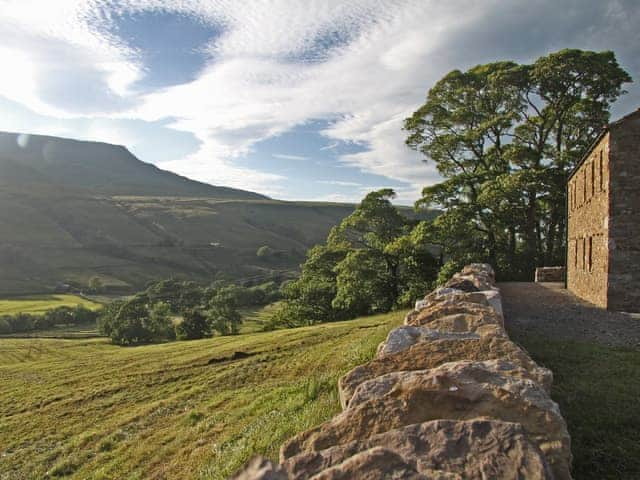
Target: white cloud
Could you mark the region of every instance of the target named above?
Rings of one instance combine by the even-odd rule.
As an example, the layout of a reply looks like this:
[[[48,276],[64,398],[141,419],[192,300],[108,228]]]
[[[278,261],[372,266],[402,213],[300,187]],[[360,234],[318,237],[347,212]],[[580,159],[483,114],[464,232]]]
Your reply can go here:
[[[0,63],[12,66],[0,75],[0,94],[17,101],[39,113],[63,117],[103,115],[113,118],[134,118],[151,121],[174,117],[171,128],[192,132],[202,144],[198,151],[179,161],[162,164],[166,168],[205,181],[286,196],[286,178],[268,172],[239,167],[238,159],[255,148],[257,142],[283,133],[314,118],[333,121],[323,132],[330,144],[320,150],[331,149],[345,142],[364,146],[366,151],[340,156],[342,163],[410,185],[398,191],[398,200],[409,204],[418,197],[422,186],[438,180],[437,172],[403,144],[402,120],[423,102],[428,87],[449,70],[503,58],[529,60],[550,50],[569,46],[618,49],[629,62],[636,62],[640,39],[637,28],[638,10],[632,3],[619,0],[609,8],[597,2],[543,0],[534,5],[524,0],[511,2],[462,0],[446,2],[431,0],[310,0],[230,1],[90,0],[58,0],[52,2],[13,0],[5,2],[0,17]],[[140,95],[131,91],[132,84],[141,76],[144,68],[137,55],[116,38],[104,33],[113,9],[119,13],[159,9],[197,16],[203,22],[223,27],[223,34],[207,47],[214,60],[191,82]],[[96,130],[101,138],[126,138],[125,132]],[[330,50],[320,48],[328,38],[338,43]],[[295,159],[296,155],[273,154],[277,158]],[[572,13],[566,17],[555,14],[559,9]]]
[[[310,158],[306,156],[297,155],[283,154],[272,154],[272,157],[280,159],[289,160],[293,160],[300,161],[307,160]]]
[[[318,183],[328,185],[333,185],[343,187],[361,187],[362,185],[361,183],[355,182],[346,181],[332,180],[320,180],[316,182]]]

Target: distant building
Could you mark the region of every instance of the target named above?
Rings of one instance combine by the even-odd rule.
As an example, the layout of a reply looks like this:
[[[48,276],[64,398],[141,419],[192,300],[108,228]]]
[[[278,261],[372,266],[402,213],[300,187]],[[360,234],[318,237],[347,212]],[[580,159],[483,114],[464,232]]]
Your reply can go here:
[[[596,305],[613,310],[628,311],[640,311],[640,108],[634,112],[611,124],[604,129],[569,177],[567,187],[568,211],[567,288],[578,296]]]

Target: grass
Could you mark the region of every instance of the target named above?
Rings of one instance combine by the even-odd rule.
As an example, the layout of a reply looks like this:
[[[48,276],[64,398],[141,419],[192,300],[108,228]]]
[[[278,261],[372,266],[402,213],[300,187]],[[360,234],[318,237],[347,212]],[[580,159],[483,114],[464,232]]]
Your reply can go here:
[[[553,399],[558,402],[568,425],[572,440],[573,464],[573,478],[590,480],[615,479],[640,479],[640,409],[637,402],[640,397],[640,351],[636,349],[615,348],[582,342],[555,341],[548,338],[512,334],[513,338],[521,343],[537,362],[551,369],[554,374]]]
[[[53,295],[39,295],[23,296],[0,299],[0,315],[13,315],[18,313],[41,314],[48,310],[63,306],[71,306],[82,305],[90,309],[95,310],[101,307],[100,304],[76,295],[66,294],[57,294]]]
[[[244,308],[240,310],[243,322],[240,328],[240,333],[244,334],[247,333],[255,333],[263,331],[265,324],[273,313],[277,310],[279,303],[276,302],[268,305],[249,308]]]
[[[404,311],[350,321],[289,330],[131,348],[112,346],[105,340],[0,339],[0,478],[17,479],[55,478],[98,479],[184,478],[225,479],[255,453],[261,453],[275,459],[281,443],[294,434],[324,421],[339,411],[336,381],[346,371],[372,357],[378,344],[392,327],[401,323]],[[236,351],[247,353],[248,357],[236,360],[230,359]]]

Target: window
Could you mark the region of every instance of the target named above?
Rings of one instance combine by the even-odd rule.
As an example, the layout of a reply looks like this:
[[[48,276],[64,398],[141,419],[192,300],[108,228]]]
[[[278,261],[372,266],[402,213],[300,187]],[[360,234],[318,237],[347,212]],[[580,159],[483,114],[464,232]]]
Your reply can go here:
[[[587,197],[587,180],[586,169],[583,170],[583,175],[582,202],[583,204],[586,203]]]
[[[574,241],[574,266],[576,270],[578,267],[578,240],[577,237]]]
[[[602,191],[604,190],[604,180],[603,176],[604,172],[603,165],[603,152],[604,151],[600,150],[599,155],[599,190]]]
[[[588,240],[588,271],[592,273],[593,263],[593,237],[589,237]]]
[[[584,271],[586,268],[586,240],[584,237],[581,239],[582,247],[582,270]]]
[[[591,183],[591,197],[593,197],[595,193],[595,162],[592,161],[590,164],[590,169],[591,179],[590,177]]]

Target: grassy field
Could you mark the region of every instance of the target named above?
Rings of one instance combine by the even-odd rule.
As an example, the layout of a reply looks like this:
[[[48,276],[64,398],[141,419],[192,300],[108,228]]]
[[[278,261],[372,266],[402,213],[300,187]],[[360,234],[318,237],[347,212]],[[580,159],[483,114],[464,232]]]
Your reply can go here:
[[[243,322],[240,328],[240,333],[244,334],[247,333],[255,333],[263,331],[266,323],[271,315],[277,310],[279,302],[274,303],[264,306],[260,306],[252,308],[244,308],[240,310],[242,316]]]
[[[536,361],[552,370],[554,374],[553,399],[559,403],[563,415],[567,421],[572,443],[574,478],[583,480],[622,479],[640,479],[640,409],[637,402],[640,397],[640,351],[636,349],[614,348],[583,342],[558,341],[548,338],[521,334],[511,336],[528,350]]]
[[[115,347],[103,340],[1,339],[0,347],[0,476],[3,480],[52,478],[99,479],[181,478],[224,479],[257,451],[276,459],[279,446],[288,436],[324,421],[339,410],[336,382],[340,375],[373,356],[376,346],[393,326],[400,324],[405,311],[390,314],[306,328],[131,348]]]
[[[41,314],[48,310],[62,306],[71,306],[82,305],[93,310],[100,308],[100,304],[86,299],[76,295],[64,294],[40,295],[24,296],[0,299],[0,315],[11,315],[19,313]]]

